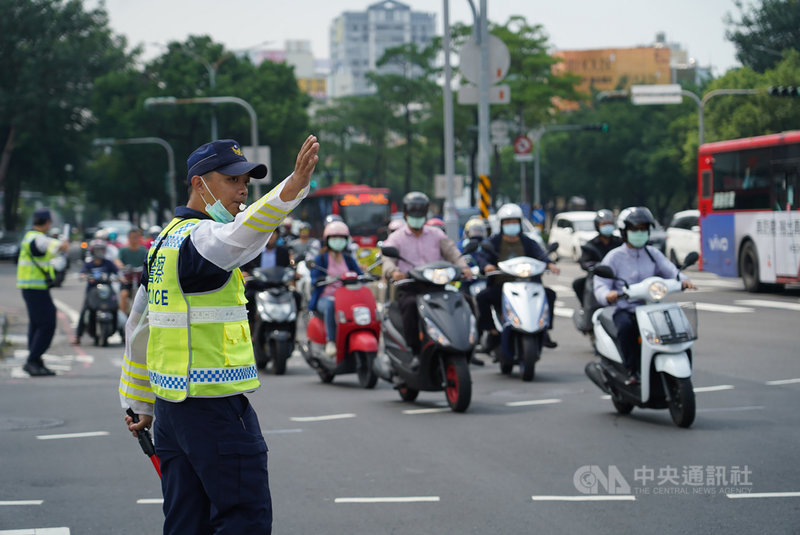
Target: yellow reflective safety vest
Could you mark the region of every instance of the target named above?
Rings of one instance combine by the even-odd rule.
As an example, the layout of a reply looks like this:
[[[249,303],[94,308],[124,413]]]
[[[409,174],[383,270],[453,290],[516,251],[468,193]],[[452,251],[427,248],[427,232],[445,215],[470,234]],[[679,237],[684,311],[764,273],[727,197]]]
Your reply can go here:
[[[259,387],[247,316],[243,276],[238,268],[232,271],[227,283],[217,290],[208,293],[188,294],[183,292],[179,279],[179,253],[181,245],[199,220],[175,218],[152,246],[148,255],[148,299],[149,337],[147,349],[147,369],[153,393],[162,399],[178,402],[188,397],[222,397],[253,390]]]
[[[53,268],[50,264],[55,248],[49,247],[44,255],[34,257],[31,250],[31,244],[37,237],[45,234],[36,230],[30,230],[24,236],[20,246],[17,271],[17,287],[25,289],[35,289],[48,290],[46,279],[45,272],[49,275],[52,280],[55,276],[55,272]],[[50,243],[58,244],[58,242],[54,241]]]

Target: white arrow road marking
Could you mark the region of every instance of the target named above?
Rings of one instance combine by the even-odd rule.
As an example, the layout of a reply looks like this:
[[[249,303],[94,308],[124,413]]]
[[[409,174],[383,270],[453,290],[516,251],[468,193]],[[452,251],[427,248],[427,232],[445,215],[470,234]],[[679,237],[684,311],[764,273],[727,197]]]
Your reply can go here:
[[[632,495],[597,495],[575,496],[563,496],[549,495],[535,496],[531,496],[533,501],[635,501],[636,497]]]
[[[305,417],[291,417],[289,420],[299,422],[308,422],[325,421],[341,419],[354,418],[357,416],[353,413],[344,413],[342,414],[336,414],[319,416]]]
[[[409,497],[345,497],[335,498],[335,503],[406,503],[429,502],[440,502],[440,496],[411,496]]]
[[[103,431],[97,431],[93,432],[89,432],[66,434],[42,435],[35,437],[40,440],[49,440],[71,438],[80,438],[101,436],[105,436],[109,435],[109,432]]]

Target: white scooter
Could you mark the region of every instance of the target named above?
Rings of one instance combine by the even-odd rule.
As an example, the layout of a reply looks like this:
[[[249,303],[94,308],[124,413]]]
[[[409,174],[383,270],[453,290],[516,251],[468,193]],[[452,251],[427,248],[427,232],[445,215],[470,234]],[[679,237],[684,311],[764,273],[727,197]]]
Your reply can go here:
[[[502,318],[492,307],[491,312],[495,327],[501,334],[501,345],[493,351],[503,374],[510,374],[515,364],[519,364],[522,381],[532,381],[535,376],[535,365],[540,358],[545,334],[549,324],[550,313],[544,286],[538,279],[547,269],[548,263],[543,260],[522,256],[498,262],[498,270],[488,275],[489,284],[502,284]],[[548,247],[547,255],[556,250],[558,243],[553,243]],[[495,282],[496,277],[501,280]]]
[[[643,300],[646,304],[639,305],[635,310],[641,342],[641,384],[626,385],[628,374],[616,343],[616,328],[613,318],[615,307],[605,307],[594,312],[592,320],[595,338],[595,348],[601,359],[587,364],[584,372],[599,388],[610,395],[613,404],[619,414],[629,414],[634,406],[658,409],[669,408],[672,419],[680,427],[689,427],[695,419],[695,398],[691,380],[692,370],[692,345],[697,336],[696,310],[692,307],[688,316],[684,307],[675,302],[661,303],[663,298],[682,289],[682,281],[675,279],[666,279],[654,276],[635,284],[626,284],[621,296],[630,300]],[[607,266],[596,266],[593,273],[597,277],[616,279],[613,269]],[[690,252],[680,269],[684,269],[697,261],[698,254]]]

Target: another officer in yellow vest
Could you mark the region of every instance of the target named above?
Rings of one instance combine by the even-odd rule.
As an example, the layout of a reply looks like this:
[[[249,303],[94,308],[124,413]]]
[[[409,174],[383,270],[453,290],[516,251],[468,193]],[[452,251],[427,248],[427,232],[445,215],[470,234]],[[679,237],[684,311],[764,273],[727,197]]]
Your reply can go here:
[[[44,365],[42,356],[49,347],[56,329],[56,309],[50,295],[48,282],[54,279],[55,273],[49,261],[60,251],[66,251],[69,245],[68,241],[61,242],[46,235],[52,223],[50,211],[46,209],[37,209],[33,215],[33,229],[26,233],[21,243],[17,270],[17,287],[22,289],[22,294],[25,301],[29,319],[28,336],[28,345],[29,353],[27,361],[23,368],[30,376],[48,376],[56,374]]]
[[[141,420],[137,425],[129,416],[125,419],[133,434],[154,422],[156,451],[161,460],[165,534],[208,533],[271,533],[272,513],[267,466],[267,449],[257,417],[244,394],[259,388],[245,306],[244,283],[239,267],[259,254],[274,230],[307,193],[310,178],[318,158],[319,142],[310,135],[300,149],[293,174],[244,210],[250,178],[262,178],[268,173],[265,165],[247,161],[235,140],[218,140],[199,147],[188,158],[189,201],[185,207],[177,207],[174,218],[150,247],[141,285],[147,290],[137,293],[126,328],[126,350],[119,389],[123,407],[131,407]]]

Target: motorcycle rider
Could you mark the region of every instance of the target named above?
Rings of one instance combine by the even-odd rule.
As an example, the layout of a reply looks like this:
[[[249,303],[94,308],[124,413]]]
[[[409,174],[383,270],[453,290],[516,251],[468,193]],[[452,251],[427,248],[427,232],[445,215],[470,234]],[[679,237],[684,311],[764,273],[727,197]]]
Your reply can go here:
[[[118,269],[114,262],[106,258],[107,254],[107,245],[105,241],[101,239],[95,239],[90,243],[89,247],[91,255],[91,259],[85,263],[80,272],[81,277],[87,279],[87,284],[82,309],[79,317],[75,335],[71,341],[73,345],[79,345],[82,336],[86,326],[86,317],[88,309],[88,298],[90,290],[99,284],[104,274],[118,274]],[[94,325],[95,320],[94,316],[95,312],[91,310],[89,320],[90,325]]]
[[[682,288],[695,288],[694,284],[671,262],[656,248],[647,246],[651,229],[655,223],[647,210],[636,207],[627,210],[621,217],[620,229],[624,245],[610,251],[600,263],[612,268],[619,279],[608,279],[595,276],[593,284],[595,298],[601,306],[615,305],[613,317],[617,332],[616,343],[629,374],[626,385],[634,385],[639,383],[639,355],[638,326],[635,314],[635,308],[644,303],[640,301],[629,301],[621,296],[624,287],[623,280],[629,284],[634,284],[652,276],[667,278],[679,277],[682,282]]]
[[[532,239],[522,233],[521,226],[523,215],[521,208],[517,204],[510,203],[502,206],[497,213],[501,231],[493,235],[487,240],[491,247],[484,247],[475,256],[482,271],[487,274],[497,270],[497,262],[521,256],[542,260],[546,257],[546,252]],[[479,312],[478,323],[479,332],[490,332],[489,348],[495,347],[499,342],[499,334],[495,328],[491,314],[491,306],[501,313],[502,284],[491,284],[478,294],[476,298]],[[553,326],[553,314],[556,294],[550,287],[544,287],[549,307],[549,325],[543,336],[543,346],[550,348],[557,348],[557,343],[548,335]],[[548,261],[548,269],[556,275],[560,272],[559,267]]]
[[[430,200],[423,192],[415,191],[405,195],[403,199],[403,211],[406,224],[394,232],[383,242],[384,246],[396,247],[404,260],[383,257],[383,274],[387,281],[399,281],[407,278],[408,270],[423,264],[444,259],[462,269],[464,279],[471,280],[472,274],[465,261],[461,256],[455,243],[439,228],[425,225]],[[403,320],[403,334],[416,359],[420,353],[419,318],[415,297],[424,290],[419,284],[409,283],[397,287],[396,298]]]
[[[588,272],[592,267],[603,259],[609,251],[623,244],[623,240],[614,234],[616,227],[613,213],[607,209],[601,209],[596,214],[594,220],[594,225],[598,235],[586,243],[582,248],[582,253],[579,259],[579,263],[582,269]],[[584,297],[587,275],[574,280],[572,285],[580,304],[583,305],[584,301]]]
[[[317,255],[321,247],[319,240],[310,236],[311,226],[304,222],[300,224],[298,232],[298,238],[291,241],[288,245],[292,254],[292,258],[296,264],[308,258],[312,258]]]
[[[314,259],[314,266],[310,273],[313,290],[309,303],[309,309],[318,311],[323,314],[326,331],[326,340],[325,353],[329,356],[336,356],[336,324],[334,298],[335,291],[342,286],[341,281],[323,286],[316,286],[317,282],[327,277],[338,277],[349,271],[359,274],[363,273],[355,258],[346,251],[350,238],[349,227],[343,221],[333,221],[325,226],[323,233],[324,250]]]

